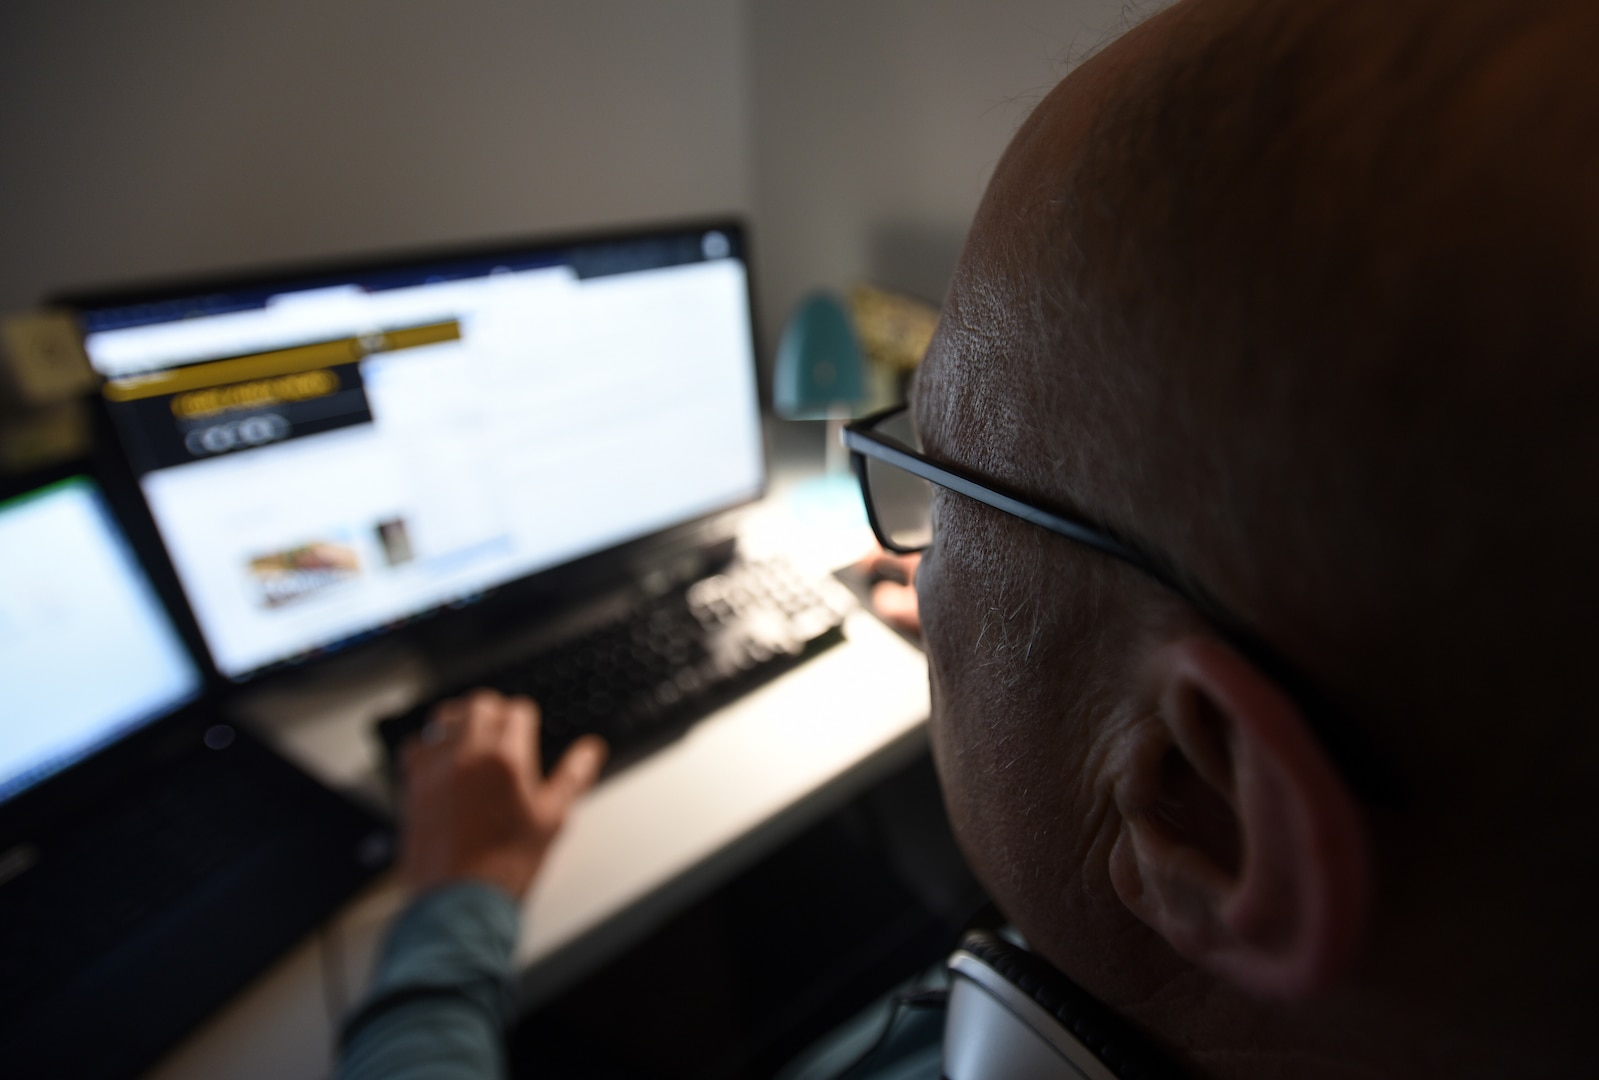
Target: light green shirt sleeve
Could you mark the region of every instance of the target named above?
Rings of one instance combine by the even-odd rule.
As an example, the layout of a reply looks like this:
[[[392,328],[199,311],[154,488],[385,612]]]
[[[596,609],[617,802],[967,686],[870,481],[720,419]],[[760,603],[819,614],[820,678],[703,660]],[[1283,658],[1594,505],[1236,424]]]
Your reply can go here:
[[[483,883],[462,882],[433,891],[415,900],[391,928],[373,982],[362,1005],[345,1023],[339,1080],[476,1080],[505,1076],[503,1031],[515,1013],[516,991],[510,964],[518,927],[518,908],[502,891]]]

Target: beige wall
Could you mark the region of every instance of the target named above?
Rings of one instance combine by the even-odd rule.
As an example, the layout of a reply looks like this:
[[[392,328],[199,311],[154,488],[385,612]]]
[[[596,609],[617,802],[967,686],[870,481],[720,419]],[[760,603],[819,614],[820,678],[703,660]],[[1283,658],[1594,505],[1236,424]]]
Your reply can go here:
[[[729,211],[752,214],[765,343],[798,297],[816,284],[839,288],[865,276],[937,298],[992,164],[1023,114],[1075,57],[1121,23],[1121,0],[505,0],[138,0],[7,0],[0,4],[0,310],[19,307],[57,289],[264,263]]]
[[[742,0],[263,0],[4,0],[0,19],[0,309],[15,308],[51,289],[224,267],[749,208],[746,34]]]
[[[939,301],[966,229],[995,162],[1021,120],[1076,60],[1124,23],[1122,0],[1005,0],[985,3],[944,0],[753,0],[750,4],[755,128],[755,199],[760,227],[757,247],[768,338],[800,296],[817,285],[839,288],[863,277]]]

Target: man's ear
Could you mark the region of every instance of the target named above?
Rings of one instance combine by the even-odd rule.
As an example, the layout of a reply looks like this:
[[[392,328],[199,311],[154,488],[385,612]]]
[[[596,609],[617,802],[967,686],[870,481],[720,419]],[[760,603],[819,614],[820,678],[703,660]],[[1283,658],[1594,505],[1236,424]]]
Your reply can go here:
[[[1311,996],[1347,971],[1365,940],[1373,870],[1359,804],[1313,736],[1295,703],[1235,651],[1214,639],[1194,637],[1167,645],[1153,661],[1155,716],[1133,726],[1113,792],[1122,823],[1110,859],[1111,882],[1124,903],[1183,956],[1254,996],[1296,999]]]

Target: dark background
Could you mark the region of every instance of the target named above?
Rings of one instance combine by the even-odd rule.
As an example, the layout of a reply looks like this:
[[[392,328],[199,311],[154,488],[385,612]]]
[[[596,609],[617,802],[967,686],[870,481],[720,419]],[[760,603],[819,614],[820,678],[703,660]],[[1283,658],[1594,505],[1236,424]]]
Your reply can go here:
[[[163,276],[734,212],[751,219],[765,346],[801,294],[820,285],[839,289],[865,277],[938,300],[972,212],[1001,149],[1032,104],[1087,49],[1123,22],[1124,0],[1001,0],[980,4],[915,0],[557,0],[511,5],[484,0],[219,2],[7,0],[0,8],[0,312],[26,306],[51,293]]]

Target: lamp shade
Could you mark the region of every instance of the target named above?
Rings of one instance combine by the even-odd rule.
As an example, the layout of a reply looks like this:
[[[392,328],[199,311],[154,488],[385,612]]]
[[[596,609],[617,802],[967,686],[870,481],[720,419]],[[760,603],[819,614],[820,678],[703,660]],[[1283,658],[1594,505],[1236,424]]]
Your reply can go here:
[[[777,414],[788,419],[823,419],[862,400],[865,395],[863,353],[856,339],[846,307],[838,297],[820,291],[803,300],[785,326],[776,355],[773,380],[773,406]]]

